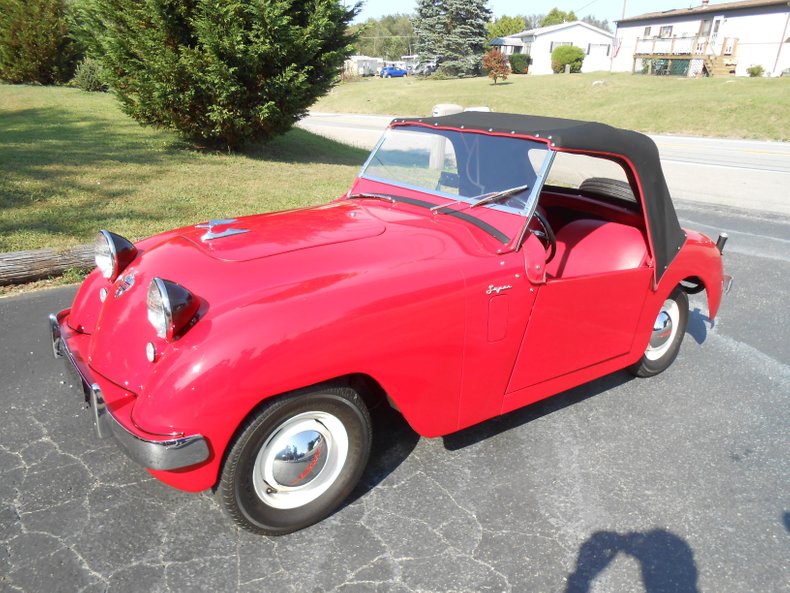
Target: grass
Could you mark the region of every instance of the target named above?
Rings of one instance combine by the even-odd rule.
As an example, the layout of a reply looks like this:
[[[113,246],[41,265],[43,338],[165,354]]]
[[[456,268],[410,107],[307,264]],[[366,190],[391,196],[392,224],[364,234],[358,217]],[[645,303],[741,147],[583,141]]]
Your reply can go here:
[[[314,106],[315,110],[398,115],[430,115],[433,105],[440,103],[456,103],[466,106],[486,105],[496,111],[593,120],[645,132],[790,141],[790,78],[730,78],[718,77],[698,79],[601,73],[544,76],[514,75],[494,86],[488,78],[437,80],[408,77],[397,79],[368,78],[338,86]]]
[[[296,129],[267,145],[254,147],[245,154],[229,155],[192,150],[171,133],[142,127],[122,113],[111,95],[66,88],[0,85],[0,252],[48,247],[61,248],[91,241],[99,228],[107,228],[134,240],[171,228],[215,218],[225,218],[327,202],[346,191],[367,156],[366,152]]]

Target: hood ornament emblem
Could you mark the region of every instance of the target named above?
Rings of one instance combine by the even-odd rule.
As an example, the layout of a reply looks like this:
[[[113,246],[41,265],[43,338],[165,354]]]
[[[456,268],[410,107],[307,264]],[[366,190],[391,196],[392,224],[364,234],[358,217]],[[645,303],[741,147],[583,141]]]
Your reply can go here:
[[[228,228],[220,232],[215,232],[213,227],[222,226],[227,226],[236,221],[236,219],[222,219],[218,220],[210,220],[206,223],[197,224],[194,228],[208,229],[201,237],[201,241],[206,242],[212,240],[249,232],[249,229],[240,229]]]
[[[117,299],[121,296],[134,285],[136,272],[131,272],[133,273],[127,275],[122,278],[113,296]]]

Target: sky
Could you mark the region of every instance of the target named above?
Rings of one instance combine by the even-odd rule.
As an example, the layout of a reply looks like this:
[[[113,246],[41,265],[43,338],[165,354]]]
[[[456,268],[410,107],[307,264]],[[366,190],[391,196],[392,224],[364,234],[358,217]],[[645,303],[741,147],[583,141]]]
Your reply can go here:
[[[700,5],[702,0],[555,0],[488,0],[488,5],[496,17],[507,15],[513,16],[519,14],[547,14],[554,6],[564,11],[574,11],[579,18],[589,15],[608,20],[614,29],[614,21],[621,18],[623,14],[624,2],[626,2],[625,15],[629,17],[651,12],[683,8]],[[362,10],[355,22],[361,22],[371,17],[376,18],[389,14],[400,13],[413,13],[417,0],[403,0],[396,2],[389,0],[363,0]],[[720,0],[713,0],[713,4],[720,3]]]

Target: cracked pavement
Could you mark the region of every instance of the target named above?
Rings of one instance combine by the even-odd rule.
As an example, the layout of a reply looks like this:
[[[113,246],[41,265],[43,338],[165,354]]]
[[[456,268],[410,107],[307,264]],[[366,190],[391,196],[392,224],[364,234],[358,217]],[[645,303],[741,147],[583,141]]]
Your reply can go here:
[[[123,455],[112,440],[98,441],[62,363],[51,358],[45,313],[68,306],[75,290],[71,287],[0,299],[0,574],[0,592],[208,591],[249,592],[274,591],[411,592],[512,591],[619,592],[790,591],[790,467],[788,463],[790,351],[788,344],[790,277],[790,220],[761,218],[730,210],[686,205],[679,209],[682,219],[731,230],[725,265],[737,280],[713,328],[707,319],[704,298],[693,296],[689,326],[679,358],[665,374],[643,381],[619,372],[540,403],[443,439],[419,439],[396,414],[383,409],[376,411],[373,457],[361,483],[343,509],[317,525],[280,539],[256,536],[235,528],[209,493],[186,494],[161,484]]]

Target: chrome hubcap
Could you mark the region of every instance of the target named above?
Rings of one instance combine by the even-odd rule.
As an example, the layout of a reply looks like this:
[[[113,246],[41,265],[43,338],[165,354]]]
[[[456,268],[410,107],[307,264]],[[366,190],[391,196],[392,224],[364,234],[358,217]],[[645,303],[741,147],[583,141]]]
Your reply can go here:
[[[656,360],[665,354],[669,349],[674,340],[677,330],[677,326],[679,319],[679,308],[675,300],[667,299],[664,303],[654,323],[653,330],[649,344],[645,354],[649,360]]]
[[[348,435],[341,421],[331,414],[317,411],[300,414],[283,422],[266,440],[257,455],[253,469],[253,485],[258,496],[270,506],[282,509],[290,509],[302,506],[314,500],[329,489],[341,472],[348,455]]]

